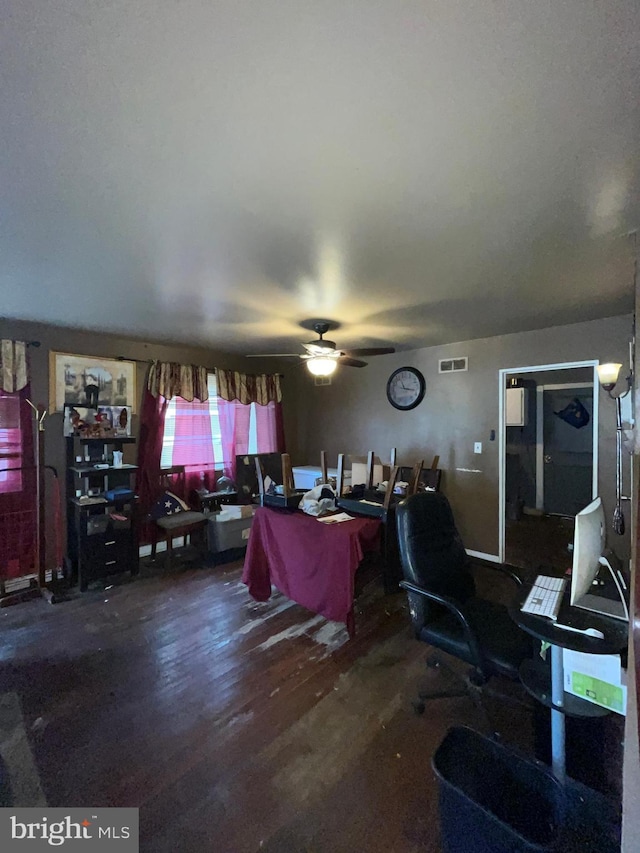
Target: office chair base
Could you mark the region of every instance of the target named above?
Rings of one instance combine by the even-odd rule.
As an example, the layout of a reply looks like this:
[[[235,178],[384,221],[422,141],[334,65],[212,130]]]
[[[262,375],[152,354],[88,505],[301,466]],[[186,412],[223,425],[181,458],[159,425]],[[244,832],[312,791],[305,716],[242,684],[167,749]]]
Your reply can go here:
[[[518,698],[493,689],[487,685],[488,679],[484,674],[474,667],[470,668],[464,676],[442,661],[434,655],[429,655],[426,659],[427,669],[437,669],[446,670],[449,675],[455,679],[459,686],[454,686],[434,692],[420,691],[417,699],[412,701],[412,708],[417,715],[422,715],[426,709],[426,703],[432,700],[458,698],[467,697],[471,699],[478,710],[485,719],[489,730],[493,728],[488,712],[483,703],[483,698],[494,698],[503,703],[525,708],[532,707],[525,696],[525,701]]]
[[[426,709],[426,702],[431,700],[457,698],[465,697],[470,695],[470,691],[465,686],[457,689],[453,688],[449,690],[440,691],[436,693],[424,693],[420,692],[417,699],[412,701],[412,707],[417,715],[422,715]]]
[[[458,682],[462,681],[459,687],[453,686],[436,692],[428,691],[420,691],[416,700],[412,701],[412,706],[416,714],[420,715],[424,713],[427,701],[442,699],[460,698],[470,696],[477,703],[476,693],[479,687],[487,680],[475,670],[471,670],[467,677],[462,676],[434,655],[429,655],[426,659],[427,669],[443,669]]]

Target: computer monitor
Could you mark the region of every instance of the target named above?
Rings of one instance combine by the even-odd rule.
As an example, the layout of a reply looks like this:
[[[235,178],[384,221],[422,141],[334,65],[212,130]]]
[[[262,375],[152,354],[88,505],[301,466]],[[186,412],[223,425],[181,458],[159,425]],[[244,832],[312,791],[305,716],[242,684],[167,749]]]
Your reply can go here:
[[[599,496],[575,516],[575,522],[571,584],[571,596],[570,600],[572,605],[588,593],[599,569],[600,559],[605,547],[605,518],[601,500]]]
[[[581,609],[625,621],[630,620],[627,601],[628,584],[621,570],[621,564],[615,554],[605,551],[605,520],[601,500],[597,498],[576,516],[575,523],[573,560],[571,590],[571,604]],[[594,589],[592,584],[601,567],[601,585]]]

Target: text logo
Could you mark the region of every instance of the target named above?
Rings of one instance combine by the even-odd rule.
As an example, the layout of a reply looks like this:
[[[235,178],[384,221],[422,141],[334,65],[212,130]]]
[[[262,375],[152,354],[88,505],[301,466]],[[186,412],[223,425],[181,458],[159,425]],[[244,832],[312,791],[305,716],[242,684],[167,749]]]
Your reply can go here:
[[[55,849],[86,852],[139,853],[139,810],[131,808],[70,809],[52,808],[0,808],[0,850],[12,853],[20,851],[27,853]]]

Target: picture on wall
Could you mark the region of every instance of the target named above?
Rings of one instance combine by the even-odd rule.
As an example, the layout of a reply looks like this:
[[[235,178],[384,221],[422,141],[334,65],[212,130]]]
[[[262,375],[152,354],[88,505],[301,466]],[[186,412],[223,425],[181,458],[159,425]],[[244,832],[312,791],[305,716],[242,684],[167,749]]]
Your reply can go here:
[[[135,412],[136,396],[136,362],[61,353],[51,351],[50,356],[50,412],[63,411],[66,406],[77,406],[94,409],[101,407],[128,407]]]
[[[126,437],[131,436],[131,407],[121,406],[112,407],[100,406],[96,409],[68,404],[64,404],[63,435],[68,436],[76,435],[99,438]]]

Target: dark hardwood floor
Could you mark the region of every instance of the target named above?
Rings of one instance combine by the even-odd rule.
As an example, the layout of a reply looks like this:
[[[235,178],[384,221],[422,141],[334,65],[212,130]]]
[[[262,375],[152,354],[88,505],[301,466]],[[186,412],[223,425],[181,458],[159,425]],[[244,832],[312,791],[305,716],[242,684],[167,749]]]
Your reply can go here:
[[[364,574],[357,603],[355,638],[349,642],[345,627],[327,622],[277,594],[265,605],[252,601],[240,580],[240,563],[214,568],[176,567],[171,574],[147,567],[136,580],[123,580],[106,589],[94,587],[57,605],[39,599],[1,610],[0,693],[17,695],[42,790],[49,806],[139,806],[142,850],[230,853],[439,852],[436,781],[429,762],[450,725],[467,724],[486,732],[489,724],[469,697],[432,701],[423,717],[414,714],[410,701],[427,681],[439,687],[448,676],[441,670],[427,672],[423,663],[428,650],[411,635],[404,594],[383,597],[380,578]],[[529,712],[488,698],[487,705],[493,726],[507,741],[527,745],[532,740]]]

